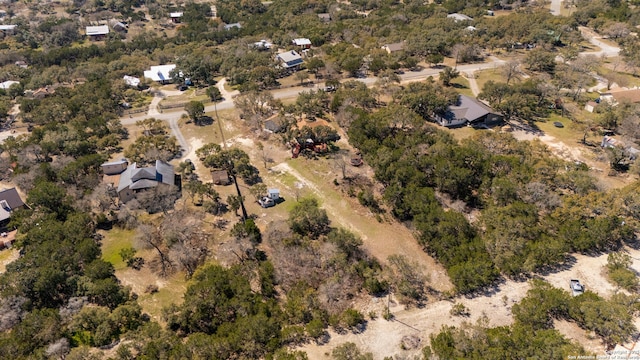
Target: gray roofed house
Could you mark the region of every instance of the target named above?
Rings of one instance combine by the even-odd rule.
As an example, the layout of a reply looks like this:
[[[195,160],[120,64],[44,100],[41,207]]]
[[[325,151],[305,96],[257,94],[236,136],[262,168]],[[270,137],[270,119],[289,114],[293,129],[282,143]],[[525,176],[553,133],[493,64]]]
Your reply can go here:
[[[286,69],[290,69],[299,67],[303,62],[301,55],[295,51],[290,51],[284,52],[277,55],[277,59],[281,61],[281,66]]]
[[[466,125],[468,123],[474,125],[483,125],[487,126],[494,125],[502,121],[502,115],[496,113],[493,109],[481,102],[475,99],[465,95],[460,95],[456,104],[450,105],[448,109],[442,114],[436,114],[435,117],[436,121],[441,125],[447,127],[454,127]]]
[[[155,166],[142,167],[138,167],[136,163],[127,166],[121,171],[116,189],[118,196],[122,202],[127,202],[135,197],[136,193],[139,191],[156,187],[162,184],[169,185],[175,185],[176,181],[173,166],[161,160],[156,160]],[[123,164],[127,164],[126,160],[122,160],[103,164],[102,168],[113,173]]]
[[[26,206],[22,200],[16,189],[17,188],[11,188],[0,191],[0,223],[10,219],[11,213],[12,211]]]

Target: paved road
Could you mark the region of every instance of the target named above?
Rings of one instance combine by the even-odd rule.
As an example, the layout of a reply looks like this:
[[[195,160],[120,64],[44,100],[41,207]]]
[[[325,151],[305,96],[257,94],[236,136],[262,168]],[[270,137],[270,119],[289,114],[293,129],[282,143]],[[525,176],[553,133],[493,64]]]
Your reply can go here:
[[[618,56],[621,50],[620,48],[616,46],[610,45],[600,40],[602,37],[592,30],[584,26],[580,26],[579,29],[582,35],[590,41],[590,43],[600,48],[600,51],[590,52],[584,52],[580,53],[581,56],[592,55],[599,57],[613,57]]]

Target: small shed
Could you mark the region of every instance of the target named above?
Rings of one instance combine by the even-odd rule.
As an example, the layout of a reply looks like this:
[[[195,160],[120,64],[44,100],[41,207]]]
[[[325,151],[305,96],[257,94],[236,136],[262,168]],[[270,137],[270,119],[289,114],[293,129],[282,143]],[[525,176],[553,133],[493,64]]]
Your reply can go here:
[[[183,12],[171,12],[170,15],[171,21],[174,23],[180,23],[183,16]]]
[[[226,170],[214,170],[213,172],[212,170],[212,175],[213,183],[216,185],[227,185],[231,184],[231,180]]]
[[[268,197],[276,202],[280,197],[279,189],[268,189]]]
[[[598,105],[598,103],[594,101],[588,101],[585,105],[585,110],[591,113],[593,113],[595,109]]]

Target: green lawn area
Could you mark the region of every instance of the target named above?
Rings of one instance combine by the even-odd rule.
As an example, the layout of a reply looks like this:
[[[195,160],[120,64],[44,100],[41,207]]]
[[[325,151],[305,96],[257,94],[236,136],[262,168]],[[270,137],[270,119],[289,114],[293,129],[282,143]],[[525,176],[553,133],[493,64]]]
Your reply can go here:
[[[579,143],[582,141],[584,134],[584,130],[585,124],[577,123],[568,118],[556,114],[552,114],[547,121],[536,122],[536,124],[544,133],[564,142],[568,145]],[[601,138],[590,133],[586,140],[598,142]],[[561,128],[553,126],[554,122],[559,122],[565,126]]]
[[[475,129],[472,127],[465,126],[463,127],[450,129],[450,128],[439,127],[439,129],[443,129],[448,132],[452,134],[455,139],[459,141],[470,137],[474,135],[476,132],[481,131],[488,131],[486,130],[479,130]]]
[[[179,272],[163,280],[164,286],[155,293],[153,294],[145,293],[139,294],[138,301],[144,312],[148,313],[153,319],[162,323],[162,309],[172,304],[180,305],[183,300],[183,295],[186,291],[188,283],[183,272]]]
[[[220,134],[220,127],[216,121],[220,121],[223,129],[223,133],[225,140],[229,140],[231,138],[240,134],[241,130],[238,125],[239,119],[235,109],[230,109],[226,110],[221,110],[217,111],[218,117],[215,112],[209,112],[205,115],[212,117],[215,121],[209,125],[197,126],[192,123],[186,123],[186,120],[182,119],[179,121],[179,125],[183,134],[187,140],[194,138],[200,140],[204,144],[213,142],[218,144],[222,143],[222,138]]]
[[[458,93],[472,97],[475,97],[470,87],[469,80],[463,77],[464,76],[459,76],[454,79],[451,82],[452,87],[454,87]]]
[[[476,80],[478,87],[481,93],[485,83],[491,80],[495,82],[506,82],[501,73],[499,69],[490,69],[488,70],[484,70],[475,72]]]
[[[606,66],[601,66],[595,71],[599,74],[606,78],[609,74],[616,73],[614,76],[614,81],[621,82],[617,85],[629,87],[640,86],[640,78],[631,74],[620,71],[615,71],[609,68],[605,65]],[[611,62],[608,59],[607,62]]]
[[[126,248],[133,246],[133,240],[135,233],[133,230],[126,230],[117,228],[113,228],[108,231],[102,231],[100,232],[104,237],[102,241],[102,259],[113,264],[115,269],[118,270],[125,269],[126,265],[119,254],[120,250]]]
[[[200,95],[195,95],[195,89],[192,88],[177,96],[170,96],[161,101],[159,105],[165,105],[181,103],[185,103],[191,101],[200,101],[204,103],[208,103],[209,98],[206,94]]]

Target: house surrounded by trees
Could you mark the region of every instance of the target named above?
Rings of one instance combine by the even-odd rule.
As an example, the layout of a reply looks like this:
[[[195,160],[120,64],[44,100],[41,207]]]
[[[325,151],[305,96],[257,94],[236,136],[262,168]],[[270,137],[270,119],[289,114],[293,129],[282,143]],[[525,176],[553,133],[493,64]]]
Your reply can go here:
[[[18,193],[15,187],[13,188],[7,189],[0,191],[0,227],[4,227],[10,218],[11,214],[14,210],[19,209],[25,207],[25,204]]]
[[[503,116],[497,113],[490,107],[474,98],[464,95],[460,95],[456,104],[450,105],[444,113],[436,114],[435,117],[436,121],[442,126],[447,127],[452,127],[463,126],[467,124],[489,126],[498,124],[503,120]]]
[[[126,159],[116,161],[102,164],[101,166],[105,175],[105,181],[111,184],[116,190],[117,195],[120,200],[125,203],[135,198],[137,193],[160,186],[171,186],[176,185],[176,177],[173,166],[161,160],[156,160],[155,165],[146,167],[138,167],[136,162],[129,165]]]
[[[280,66],[285,69],[294,71],[298,70],[298,69],[303,62],[303,60],[300,54],[293,50],[281,53],[276,56],[280,62]]]
[[[88,26],[85,28],[85,32],[88,37],[89,37],[91,41],[98,41],[103,40],[105,36],[109,33],[109,26],[107,25],[100,25],[98,26]]]

